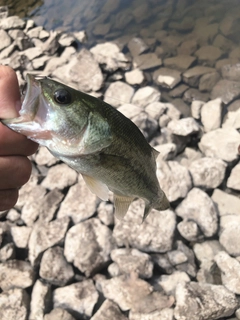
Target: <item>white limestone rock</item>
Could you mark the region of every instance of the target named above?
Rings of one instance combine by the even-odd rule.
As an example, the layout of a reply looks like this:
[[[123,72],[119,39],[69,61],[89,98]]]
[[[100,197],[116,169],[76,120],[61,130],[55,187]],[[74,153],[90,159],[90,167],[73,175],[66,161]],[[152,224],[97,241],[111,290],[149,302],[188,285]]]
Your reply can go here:
[[[208,102],[203,105],[201,109],[201,121],[203,125],[205,133],[206,132],[207,132],[220,128],[222,119],[223,106],[222,102],[220,98],[216,98],[218,99],[208,101]]]

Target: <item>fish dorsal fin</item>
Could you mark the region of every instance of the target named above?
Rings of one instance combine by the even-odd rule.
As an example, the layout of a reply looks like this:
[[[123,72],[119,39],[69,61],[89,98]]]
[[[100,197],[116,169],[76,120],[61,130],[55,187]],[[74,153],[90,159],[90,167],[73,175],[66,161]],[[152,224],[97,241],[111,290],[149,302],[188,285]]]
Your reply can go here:
[[[152,152],[154,156],[155,159],[157,159],[157,158],[160,153],[160,152],[153,148],[152,147]]]
[[[95,194],[101,199],[105,201],[109,200],[108,199],[109,188],[105,185],[107,184],[102,183],[102,182],[91,177],[86,175],[82,175],[84,180],[91,192]]]
[[[129,197],[121,196],[114,194],[114,198],[115,214],[118,219],[122,220],[127,212],[129,207],[131,203],[134,199],[133,197]]]

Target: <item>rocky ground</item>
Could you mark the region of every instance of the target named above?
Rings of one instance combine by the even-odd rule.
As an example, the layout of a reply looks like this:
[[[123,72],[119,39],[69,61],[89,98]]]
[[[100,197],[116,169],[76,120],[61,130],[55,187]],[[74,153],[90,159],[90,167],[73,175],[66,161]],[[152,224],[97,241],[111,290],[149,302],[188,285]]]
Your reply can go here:
[[[160,153],[157,162],[157,173],[160,183],[171,203],[173,209],[162,212],[153,211],[142,224],[143,204],[140,200],[134,202],[124,220],[120,221],[114,218],[112,201],[102,202],[87,189],[80,175],[51,156],[43,147],[32,157],[33,171],[31,179],[20,191],[19,200],[14,209],[0,213],[0,319],[5,320],[75,320],[89,319],[94,320],[112,319],[117,320],[181,320],[240,319],[240,166],[238,148],[240,141],[240,55],[239,32],[236,28],[239,23],[240,9],[236,7],[226,12],[216,3],[203,11],[196,4],[179,14],[178,6],[174,12],[160,4],[156,9],[159,20],[139,33],[119,38],[114,41],[99,43],[87,49],[85,32],[66,33],[60,32],[50,32],[34,25],[33,21],[24,21],[15,16],[8,17],[5,10],[1,9],[0,30],[0,63],[12,66],[16,70],[21,87],[26,73],[45,74],[98,97],[102,97],[137,124],[148,140]],[[135,11],[131,16],[137,21],[139,12]]]

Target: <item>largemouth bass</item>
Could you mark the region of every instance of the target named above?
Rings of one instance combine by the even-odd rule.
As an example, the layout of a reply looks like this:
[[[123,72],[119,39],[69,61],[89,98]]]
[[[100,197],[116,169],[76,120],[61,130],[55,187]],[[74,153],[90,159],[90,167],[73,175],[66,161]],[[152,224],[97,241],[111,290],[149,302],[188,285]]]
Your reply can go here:
[[[24,135],[43,146],[47,147],[51,153],[81,174],[90,190],[103,200],[108,200],[109,190],[113,192],[114,198],[115,213],[118,218],[123,218],[134,198],[141,198],[146,202],[143,217],[144,220],[152,208],[163,210],[169,208],[169,203],[164,193],[161,189],[156,174],[156,159],[158,152],[149,145],[141,132],[136,125],[110,105],[98,99],[46,77],[27,75],[27,88],[18,118],[0,120],[11,129]]]

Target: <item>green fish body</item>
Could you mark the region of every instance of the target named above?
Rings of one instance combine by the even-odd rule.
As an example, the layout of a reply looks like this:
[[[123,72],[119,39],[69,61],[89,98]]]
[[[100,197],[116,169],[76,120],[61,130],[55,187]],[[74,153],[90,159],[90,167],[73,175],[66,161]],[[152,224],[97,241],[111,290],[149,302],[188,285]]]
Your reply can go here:
[[[141,132],[136,125],[110,105],[98,99],[46,77],[35,77],[27,74],[27,88],[19,118],[2,120],[3,123],[13,130],[25,135],[30,139],[37,142],[41,145],[46,146],[52,154],[80,173],[91,191],[104,200],[108,200],[109,190],[113,192],[114,196],[115,213],[118,218],[123,218],[126,213],[131,202],[136,198],[142,198],[145,202],[144,219],[152,208],[163,210],[169,208],[169,203],[164,193],[161,189],[156,174],[156,159],[158,152],[149,145]]]

